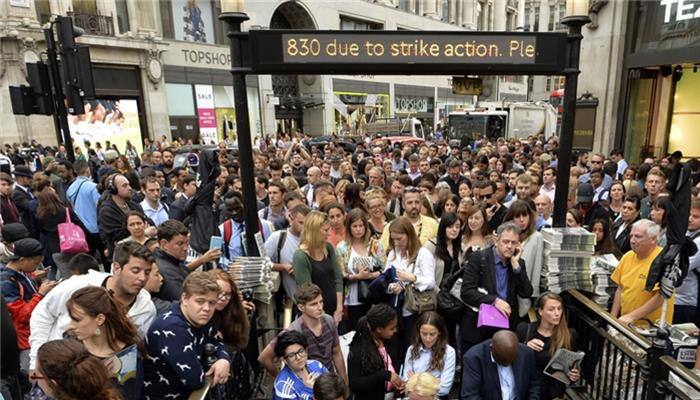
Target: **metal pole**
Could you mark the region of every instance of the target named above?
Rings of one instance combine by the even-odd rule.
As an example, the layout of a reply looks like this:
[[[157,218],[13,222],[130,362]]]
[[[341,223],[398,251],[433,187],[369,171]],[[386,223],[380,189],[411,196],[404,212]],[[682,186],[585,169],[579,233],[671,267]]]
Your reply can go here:
[[[581,33],[582,26],[591,21],[588,16],[572,16],[564,18],[561,22],[569,27],[567,43],[567,66],[564,72],[565,78],[565,85],[561,135],[559,143],[553,219],[553,227],[565,227],[570,174],[573,142],[573,135],[575,116],[578,77],[579,73],[580,45],[583,37]]]
[[[50,27],[43,30],[47,45],[47,62],[51,77],[52,85],[52,97],[55,108],[54,121],[57,128],[57,136],[59,147],[62,143],[66,148],[67,157],[71,162],[75,161],[72,138],[71,138],[67,116],[67,111],[62,86],[63,83],[61,79],[58,63],[57,48],[54,36],[54,25],[52,22]]]
[[[220,15],[219,19],[225,22],[227,26],[227,36],[230,41],[231,65],[231,72],[233,76],[234,105],[235,105],[240,168],[239,173],[242,185],[246,236],[246,255],[251,256],[259,256],[255,236],[258,231],[257,199],[255,194],[254,169],[252,149],[245,78],[250,69],[244,66],[244,43],[248,34],[241,31],[241,24],[250,18],[243,12],[227,12]]]

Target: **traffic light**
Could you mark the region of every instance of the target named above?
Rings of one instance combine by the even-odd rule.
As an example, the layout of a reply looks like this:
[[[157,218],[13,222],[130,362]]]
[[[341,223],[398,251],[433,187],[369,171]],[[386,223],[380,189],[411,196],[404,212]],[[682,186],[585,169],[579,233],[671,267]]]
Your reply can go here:
[[[40,61],[36,63],[26,63],[29,86],[23,85],[10,87],[11,103],[14,114],[25,115],[39,114],[46,115],[52,115],[55,110],[52,98],[48,68],[46,64]]]
[[[74,29],[71,17],[56,16],[56,22],[59,28],[57,33],[63,71],[63,79],[68,107],[68,113],[76,115],[79,114],[84,114],[84,100],[95,98],[95,92],[91,64],[89,48],[86,46],[76,44],[75,38],[81,34]]]
[[[35,110],[36,114],[48,115],[52,115],[55,110],[51,93],[51,85],[49,75],[48,66],[42,61],[35,63],[26,63],[28,77],[28,81],[33,91]]]

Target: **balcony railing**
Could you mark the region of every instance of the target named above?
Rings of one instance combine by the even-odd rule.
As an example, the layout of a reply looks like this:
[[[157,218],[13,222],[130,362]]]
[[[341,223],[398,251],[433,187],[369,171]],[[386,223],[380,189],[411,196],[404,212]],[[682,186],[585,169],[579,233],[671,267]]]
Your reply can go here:
[[[75,25],[85,30],[85,33],[90,35],[107,36],[114,36],[115,32],[114,33],[113,17],[102,15],[78,13],[71,12],[67,14],[72,17]]]

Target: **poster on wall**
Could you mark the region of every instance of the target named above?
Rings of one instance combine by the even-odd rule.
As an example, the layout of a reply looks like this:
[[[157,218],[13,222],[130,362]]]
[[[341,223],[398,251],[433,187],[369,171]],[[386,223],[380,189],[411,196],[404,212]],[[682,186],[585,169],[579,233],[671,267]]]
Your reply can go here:
[[[201,144],[209,144],[218,142],[217,125],[217,121],[214,104],[213,86],[209,85],[195,85],[196,103],[198,120],[200,131]]]
[[[219,141],[226,141],[228,144],[233,142],[237,139],[236,130],[235,108],[226,107],[217,107],[215,111],[217,126],[217,136]]]
[[[205,43],[215,43],[213,26],[214,22],[211,2],[208,0],[171,0],[174,30],[176,40]]]
[[[74,145],[80,147],[84,152],[85,148],[84,141],[89,141],[93,148],[98,141],[105,149],[107,141],[116,146],[122,154],[128,140],[135,148],[139,154],[142,150],[142,134],[139,120],[137,100],[129,99],[95,99],[85,103],[85,114],[79,115],[68,115],[69,128]]]

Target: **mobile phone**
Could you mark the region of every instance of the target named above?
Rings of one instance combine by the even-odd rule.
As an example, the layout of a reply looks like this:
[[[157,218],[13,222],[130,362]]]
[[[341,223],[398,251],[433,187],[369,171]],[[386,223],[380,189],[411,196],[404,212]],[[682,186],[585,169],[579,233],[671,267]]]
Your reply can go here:
[[[520,253],[520,248],[516,248],[514,251],[513,256],[515,257],[519,255]]]

